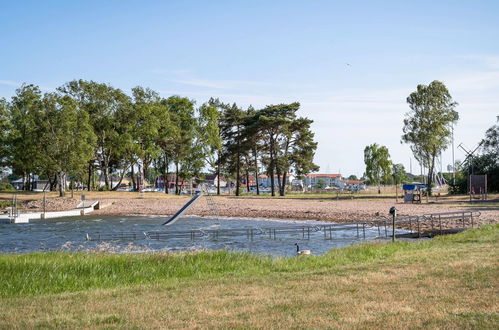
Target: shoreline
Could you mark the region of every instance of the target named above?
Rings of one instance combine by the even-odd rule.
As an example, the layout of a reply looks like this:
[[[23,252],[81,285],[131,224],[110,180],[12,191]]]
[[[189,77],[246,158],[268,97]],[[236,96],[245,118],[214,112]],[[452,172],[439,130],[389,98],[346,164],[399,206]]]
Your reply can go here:
[[[499,199],[495,198],[484,203],[467,203],[463,200],[447,199],[442,198],[439,202],[416,204],[395,203],[393,199],[380,199],[370,200],[366,199],[338,200],[334,198],[311,199],[303,198],[269,198],[221,196],[213,196],[213,200],[216,206],[218,218],[240,218],[249,219],[254,218],[299,221],[312,220],[316,221],[341,223],[350,222],[362,222],[380,219],[389,217],[388,210],[393,206],[397,207],[399,216],[418,215],[448,212],[478,210],[483,214],[477,219],[477,224],[490,224],[499,223]],[[148,216],[169,217],[175,213],[190,200],[189,196],[171,196],[148,195],[144,198],[121,198],[119,194],[107,196],[103,199],[98,193],[86,200],[100,200],[101,208],[92,212],[91,215],[136,216]],[[46,211],[66,211],[74,209],[79,202],[80,198],[47,198]],[[183,216],[195,216],[207,218],[214,217],[205,197],[201,197]],[[41,199],[24,201],[22,213],[39,212],[43,209],[43,203]]]

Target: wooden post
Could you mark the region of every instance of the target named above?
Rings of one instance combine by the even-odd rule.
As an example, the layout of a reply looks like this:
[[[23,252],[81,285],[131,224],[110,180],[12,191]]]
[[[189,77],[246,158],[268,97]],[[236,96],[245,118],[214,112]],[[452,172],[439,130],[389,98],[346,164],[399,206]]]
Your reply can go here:
[[[398,203],[398,185],[396,182],[395,186],[396,190],[396,203]]]

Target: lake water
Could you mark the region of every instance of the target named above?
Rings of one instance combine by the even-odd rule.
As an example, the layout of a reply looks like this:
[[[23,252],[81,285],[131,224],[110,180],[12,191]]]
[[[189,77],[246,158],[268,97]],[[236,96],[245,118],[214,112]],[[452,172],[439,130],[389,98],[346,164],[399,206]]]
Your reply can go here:
[[[128,252],[175,251],[210,249],[215,250],[224,249],[238,251],[247,251],[258,254],[276,256],[296,256],[296,242],[303,249],[310,249],[314,255],[323,254],[331,249],[358,243],[367,240],[387,240],[384,236],[380,237],[378,229],[365,229],[365,240],[363,230],[358,237],[356,230],[339,230],[325,236],[323,231],[311,231],[305,228],[331,224],[314,221],[299,221],[235,218],[211,219],[197,217],[181,219],[169,226],[160,225],[168,217],[152,216],[85,216],[79,217],[62,218],[44,221],[37,220],[27,224],[0,224],[0,253],[22,253],[38,251],[95,251]],[[125,239],[87,240],[87,233],[90,238],[106,237],[111,238],[119,237],[124,233],[133,233],[139,239]],[[194,237],[172,237],[171,232],[187,232],[195,230]],[[144,232],[154,233],[161,232],[160,239],[152,239],[153,235],[145,236]],[[197,237],[197,233],[204,233],[203,237]],[[272,236],[272,227],[277,233]],[[247,235],[248,231],[255,235]],[[215,235],[218,230],[221,234]]]

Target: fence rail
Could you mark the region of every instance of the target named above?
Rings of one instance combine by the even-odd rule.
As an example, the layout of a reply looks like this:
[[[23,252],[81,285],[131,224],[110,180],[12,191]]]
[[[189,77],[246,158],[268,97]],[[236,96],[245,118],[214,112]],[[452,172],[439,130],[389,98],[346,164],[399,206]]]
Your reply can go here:
[[[111,232],[86,234],[86,239],[90,241],[119,240],[133,240],[148,239],[153,240],[186,239],[194,240],[201,238],[215,239],[223,237],[244,237],[251,239],[258,237],[273,239],[287,235],[301,235],[303,239],[310,239],[312,233],[323,232],[325,239],[334,239],[334,233],[339,231],[350,232],[358,238],[366,239],[366,230],[376,230],[379,237],[390,237],[394,234],[391,229],[393,218],[384,218],[363,222],[337,223],[308,226],[285,226],[254,228],[216,229],[196,229],[180,231],[158,231],[136,232]],[[475,220],[482,214],[478,211],[457,211],[451,212],[427,214],[420,216],[403,216],[395,218],[395,226],[398,230],[403,229],[412,234],[416,233],[419,237],[426,232],[443,234],[448,229],[461,229],[475,226]]]

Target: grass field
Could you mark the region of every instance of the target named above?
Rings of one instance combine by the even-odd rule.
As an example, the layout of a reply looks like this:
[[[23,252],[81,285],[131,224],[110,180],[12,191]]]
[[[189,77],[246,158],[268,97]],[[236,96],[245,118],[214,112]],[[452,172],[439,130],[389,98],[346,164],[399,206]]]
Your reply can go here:
[[[428,328],[496,328],[499,323],[499,226],[495,225],[423,242],[370,243],[330,251],[327,255],[276,259],[226,251],[170,254],[121,255],[70,253],[40,253],[21,255],[0,255],[0,328],[196,328]]]

